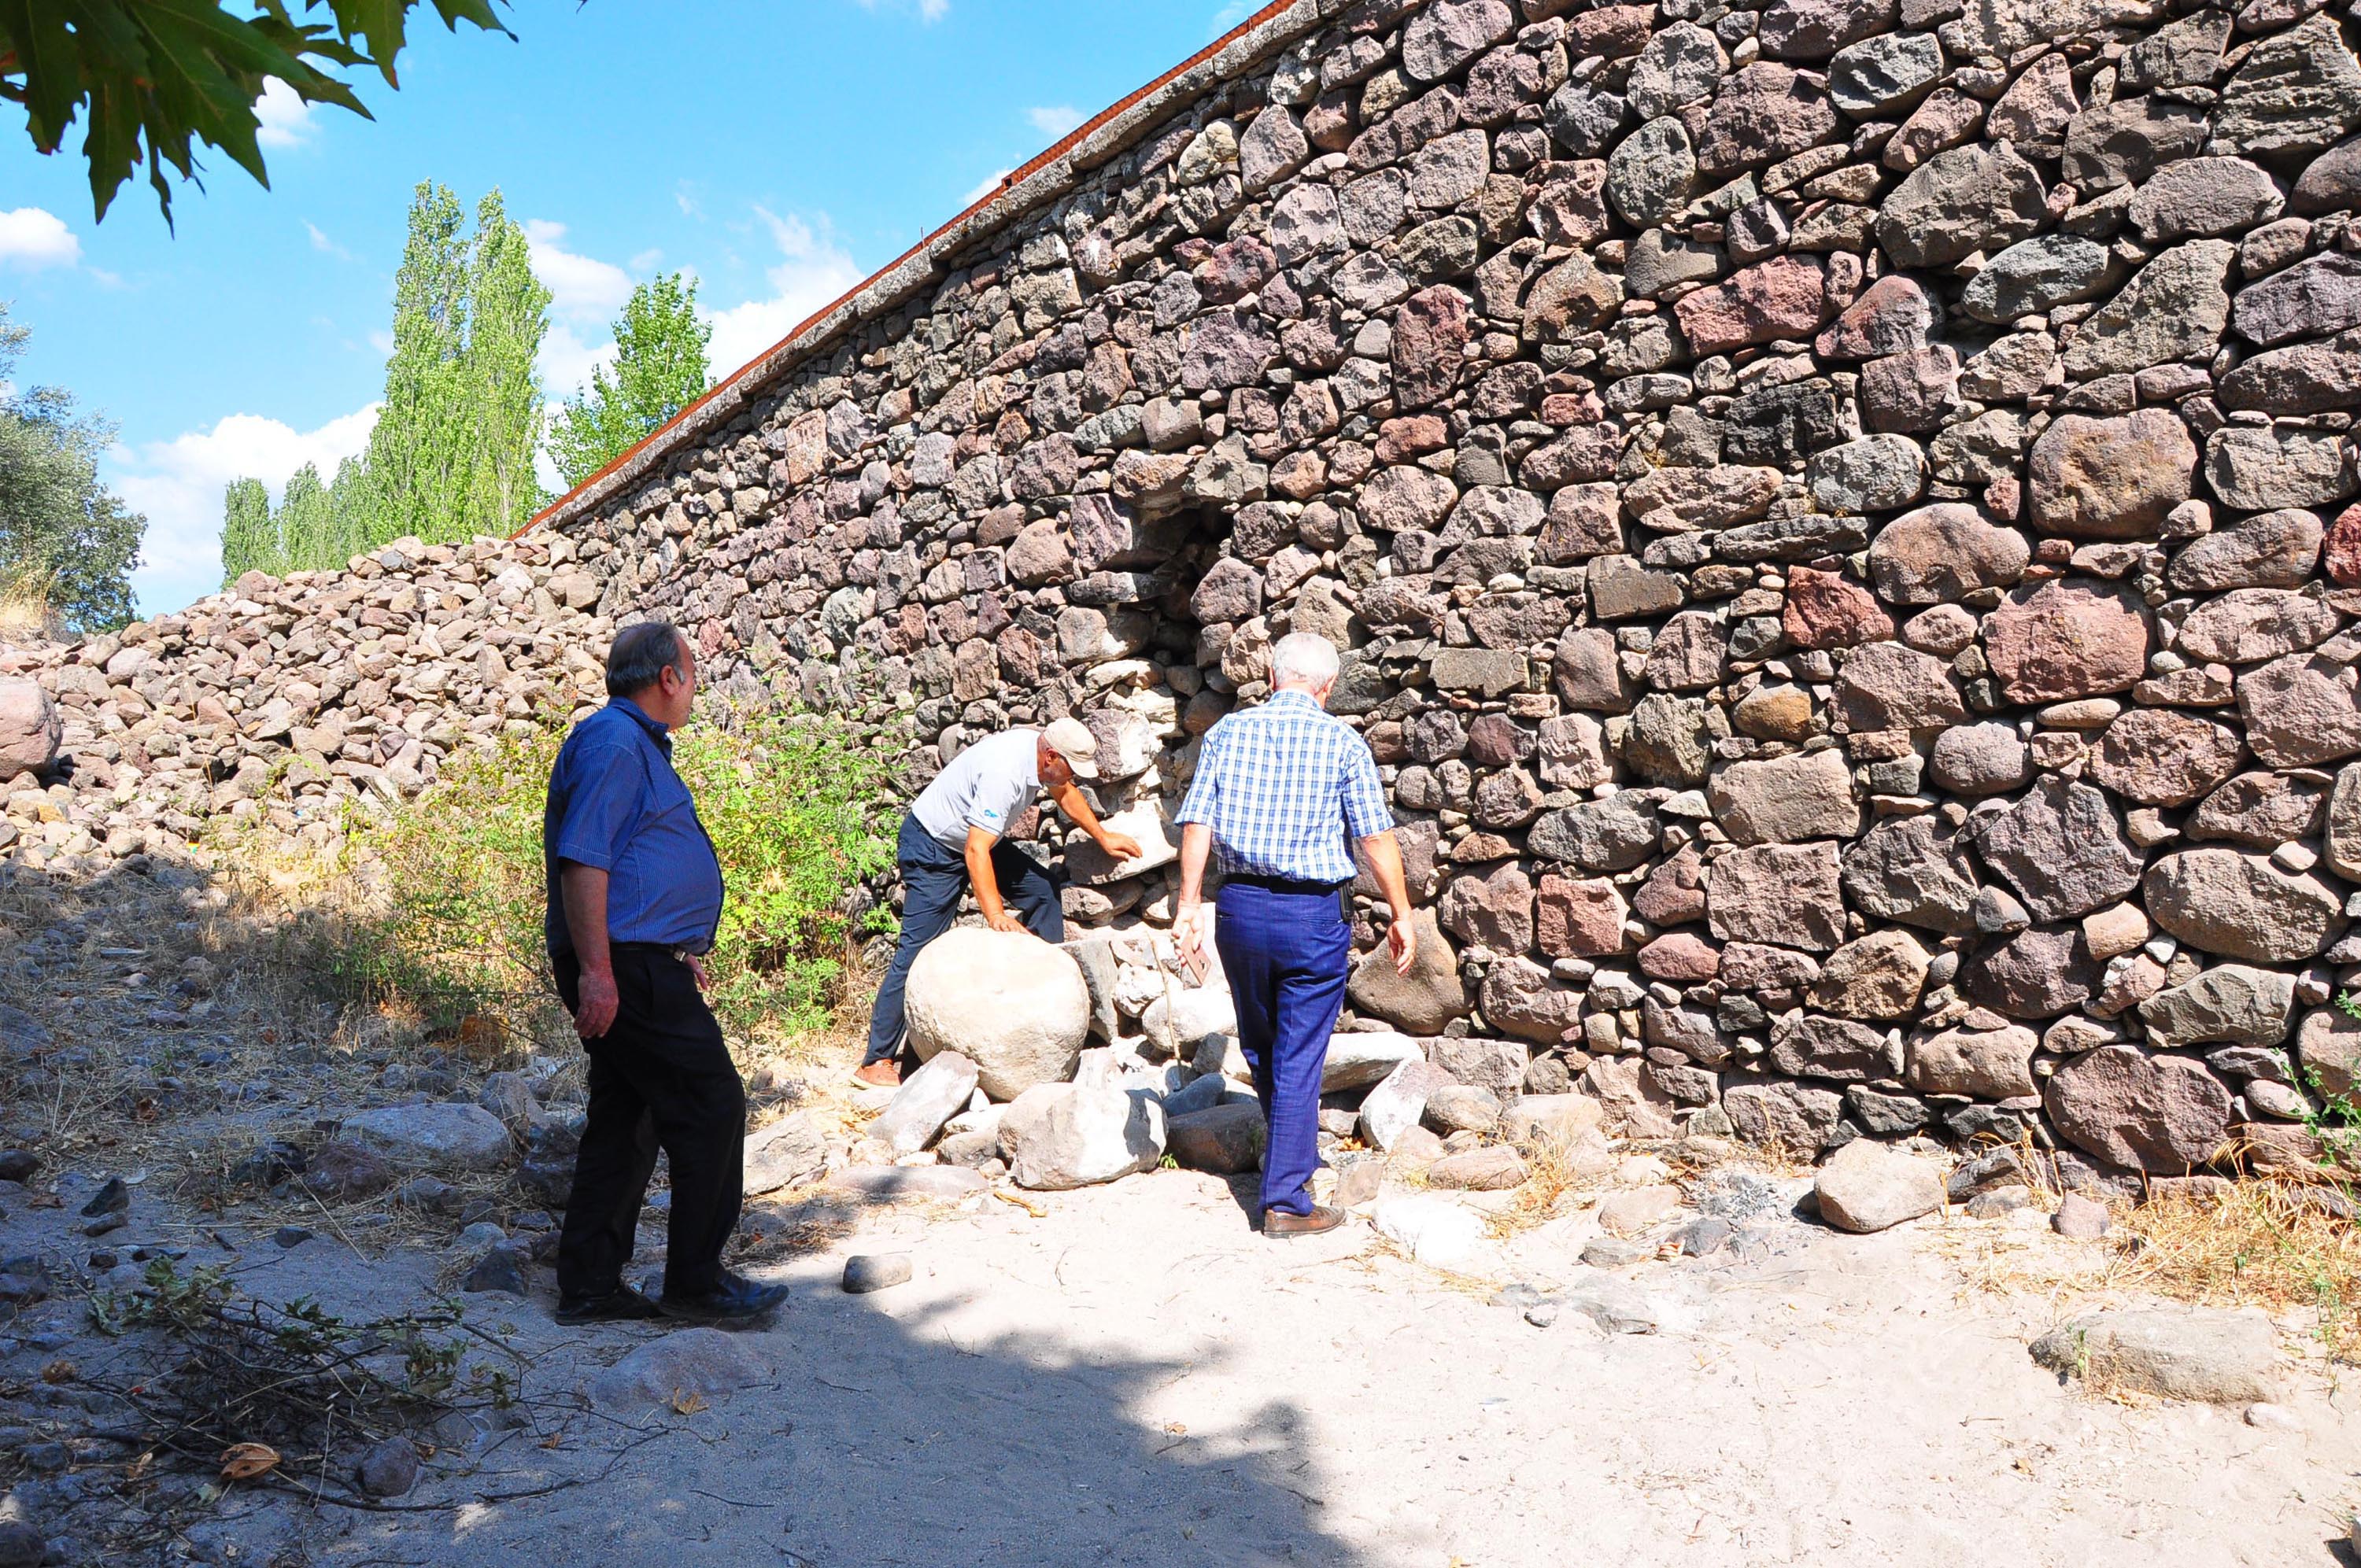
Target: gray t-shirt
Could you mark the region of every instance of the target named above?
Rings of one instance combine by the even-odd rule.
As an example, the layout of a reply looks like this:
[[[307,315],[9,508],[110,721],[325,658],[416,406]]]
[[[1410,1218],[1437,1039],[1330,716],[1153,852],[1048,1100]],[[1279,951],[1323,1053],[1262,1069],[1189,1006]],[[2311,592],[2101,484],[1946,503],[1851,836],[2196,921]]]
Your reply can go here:
[[[1006,835],[1011,823],[1031,807],[1039,787],[1037,729],[1016,729],[993,735],[963,750],[923,792],[912,806],[912,814],[926,831],[953,849],[963,848],[970,828],[980,828],[995,835]]]

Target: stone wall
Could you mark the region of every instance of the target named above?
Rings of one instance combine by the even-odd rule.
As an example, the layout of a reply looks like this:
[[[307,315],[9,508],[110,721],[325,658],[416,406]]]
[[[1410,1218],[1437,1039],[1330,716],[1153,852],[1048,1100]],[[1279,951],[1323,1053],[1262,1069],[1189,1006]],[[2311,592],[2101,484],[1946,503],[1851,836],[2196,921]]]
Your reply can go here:
[[[1312,629],[1349,648],[1337,698],[1385,766],[1418,893],[1441,916],[1411,983],[1362,965],[1356,1011],[1445,1041],[1438,1060],[1510,1059],[1534,1091],[1584,1084],[1642,1132],[1687,1124],[1820,1148],[1864,1134],[2052,1141],[2086,1171],[2180,1174],[2237,1137],[2275,1168],[2311,1156],[2289,1046],[2334,1089],[2350,1083],[2357,1034],[2327,1003],[2361,961],[2345,910],[2361,862],[2361,535],[2349,411],[2361,398],[2361,71],[2344,16],[2298,0],[2223,8],[2081,0],[1774,0],[1761,5],[1303,2],[1277,10],[933,241],[544,521],[541,532],[577,620],[505,633],[574,644],[640,612],[678,620],[719,682],[860,714],[906,745],[913,786],[977,734],[1076,712],[1117,762],[1103,804],[1146,827],[1185,789],[1202,732],[1264,689],[1270,639]],[[1076,919],[1120,933],[1169,921],[1171,868],[1101,865],[1051,819],[1036,839],[1071,875]],[[501,721],[428,693],[409,710]]]

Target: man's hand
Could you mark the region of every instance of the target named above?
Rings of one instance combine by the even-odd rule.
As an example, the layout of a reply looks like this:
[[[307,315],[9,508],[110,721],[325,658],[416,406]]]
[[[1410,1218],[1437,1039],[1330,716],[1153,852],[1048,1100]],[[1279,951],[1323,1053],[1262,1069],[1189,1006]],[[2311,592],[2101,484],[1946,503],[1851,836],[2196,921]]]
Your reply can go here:
[[[1098,839],[1099,847],[1113,859],[1122,861],[1139,857],[1144,851],[1137,840],[1127,835],[1110,831]]]
[[[1180,905],[1175,912],[1172,932],[1177,949],[1184,956],[1200,950],[1204,946],[1209,926],[1210,908],[1201,902]]]
[[[997,931],[1019,934],[1031,934],[1024,923],[1003,907],[986,913],[984,918],[989,928]]]
[[[619,1009],[619,996],[615,978],[610,969],[580,972],[577,989],[579,1005],[575,1015],[577,1033],[584,1041],[595,1040],[605,1035],[616,1018]]]
[[[1407,907],[1394,911],[1387,934],[1387,943],[1399,974],[1406,976],[1412,965],[1416,949],[1416,941],[1410,911]]]
[[[700,955],[685,953],[682,957],[692,976],[697,989],[701,992],[708,989],[708,979],[706,966]]]

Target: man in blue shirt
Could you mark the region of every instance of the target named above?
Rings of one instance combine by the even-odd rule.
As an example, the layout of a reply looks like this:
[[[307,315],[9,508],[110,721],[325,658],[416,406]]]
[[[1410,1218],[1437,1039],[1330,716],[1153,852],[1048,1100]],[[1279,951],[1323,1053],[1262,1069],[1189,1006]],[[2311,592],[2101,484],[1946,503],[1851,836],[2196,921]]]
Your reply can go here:
[[[1184,956],[1201,950],[1208,925],[1202,890],[1209,852],[1222,878],[1213,934],[1235,1004],[1240,1042],[1268,1122],[1261,1186],[1264,1233],[1276,1238],[1320,1234],[1344,1223],[1342,1212],[1312,1202],[1309,1181],[1317,1167],[1318,1103],[1327,1047],[1342,1006],[1352,945],[1344,896],[1356,872],[1346,839],[1356,840],[1392,913],[1386,938],[1397,970],[1407,974],[1414,955],[1411,910],[1400,851],[1373,756],[1357,731],[1323,710],[1340,669],[1337,651],[1321,637],[1300,632],[1280,639],[1272,651],[1272,696],[1262,705],[1224,717],[1207,733],[1179,822],[1183,828],[1174,937]]]
[[[695,660],[686,641],[669,624],[653,620],[623,628],[609,649],[606,678],[610,704],[577,725],[562,746],[550,780],[544,818],[546,935],[555,981],[588,1053],[587,1114],[557,1256],[561,1323],[667,1317],[715,1323],[747,1321],[769,1312],[787,1294],[784,1286],[757,1284],[721,1268],[720,1255],[741,1209],[745,1095],[719,1025],[700,992],[725,894],[717,855],[671,760],[669,732],[688,720],[696,689]],[[653,1303],[622,1281],[658,1149],[668,1157],[672,1196],[664,1289]]]

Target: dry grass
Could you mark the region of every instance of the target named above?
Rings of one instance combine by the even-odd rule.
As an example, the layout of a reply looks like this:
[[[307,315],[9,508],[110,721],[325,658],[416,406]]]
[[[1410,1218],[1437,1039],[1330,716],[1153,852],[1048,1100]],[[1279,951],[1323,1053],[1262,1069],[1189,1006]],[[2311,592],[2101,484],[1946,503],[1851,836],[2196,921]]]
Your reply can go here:
[[[47,577],[19,571],[0,578],[0,642],[56,641],[64,636],[64,624],[52,601],[52,581]]]
[[[2125,1241],[2109,1275],[2109,1282],[2206,1305],[2262,1308],[2274,1313],[2307,1313],[2315,1320],[2314,1332],[2332,1359],[2361,1365],[2361,1230],[2323,1211],[2315,1188],[2248,1180],[2220,1197],[2162,1197],[2116,1216]]]
[[[1564,1201],[1575,1193],[1580,1179],[1566,1148],[1556,1138],[1538,1138],[1522,1149],[1528,1178],[1515,1191],[1509,1204],[1487,1216],[1488,1230],[1494,1239],[1505,1241],[1555,1218]]]

